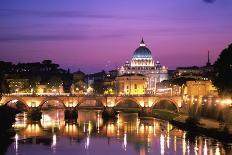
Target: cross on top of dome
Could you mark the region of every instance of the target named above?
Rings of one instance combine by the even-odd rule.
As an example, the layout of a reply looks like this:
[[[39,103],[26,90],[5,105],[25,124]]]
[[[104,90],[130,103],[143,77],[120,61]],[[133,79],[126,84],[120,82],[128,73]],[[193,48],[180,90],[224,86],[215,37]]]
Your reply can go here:
[[[136,49],[134,53],[133,58],[138,59],[152,59],[152,55],[151,52],[146,46],[144,42],[143,37],[140,43],[140,46]]]
[[[140,46],[146,46],[144,42],[143,37],[140,43]]]

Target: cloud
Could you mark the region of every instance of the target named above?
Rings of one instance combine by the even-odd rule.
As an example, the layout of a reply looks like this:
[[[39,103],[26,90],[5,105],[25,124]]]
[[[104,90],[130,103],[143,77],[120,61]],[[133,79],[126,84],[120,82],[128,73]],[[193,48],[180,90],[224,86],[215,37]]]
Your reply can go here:
[[[9,35],[1,35],[0,38],[0,42],[4,42],[21,41],[58,41],[75,40],[85,40],[96,39],[100,39],[117,38],[122,37],[125,35],[117,34],[108,34],[104,33],[106,34],[93,35],[85,34],[49,34],[44,35],[38,34],[23,35],[19,34]]]
[[[217,0],[203,0],[204,2],[211,3],[215,2]]]
[[[119,19],[124,18],[128,18],[124,16],[123,17],[119,15],[99,14],[92,12],[94,13],[79,11],[56,11],[38,10],[34,10],[16,9],[0,9],[0,16],[27,16],[40,17],[44,17],[61,18],[115,18]]]
[[[77,35],[51,35],[53,34],[49,35],[50,34],[46,35],[40,35],[34,34],[36,35],[14,35],[0,36],[0,42],[18,41],[54,41],[71,40],[80,40],[85,39],[85,37],[80,35],[81,36]]]

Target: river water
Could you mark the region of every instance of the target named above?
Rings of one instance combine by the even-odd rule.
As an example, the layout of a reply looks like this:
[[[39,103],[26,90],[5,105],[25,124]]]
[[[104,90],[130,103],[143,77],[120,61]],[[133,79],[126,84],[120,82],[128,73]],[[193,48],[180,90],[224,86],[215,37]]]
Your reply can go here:
[[[43,116],[40,122],[29,122],[26,118],[26,114],[21,114],[17,116],[14,126],[16,133],[13,143],[8,148],[6,155],[48,155],[52,154],[63,155],[120,155],[161,155],[165,154],[176,155],[209,155],[232,154],[232,144],[222,143],[209,137],[201,136],[195,136],[187,132],[180,130],[169,123],[168,122],[156,119],[151,119],[143,120],[138,118],[137,114],[131,114],[119,113],[117,121],[103,121],[100,111],[78,111],[78,118],[76,122],[68,123],[64,121],[64,110],[54,110],[52,111],[43,111]]]

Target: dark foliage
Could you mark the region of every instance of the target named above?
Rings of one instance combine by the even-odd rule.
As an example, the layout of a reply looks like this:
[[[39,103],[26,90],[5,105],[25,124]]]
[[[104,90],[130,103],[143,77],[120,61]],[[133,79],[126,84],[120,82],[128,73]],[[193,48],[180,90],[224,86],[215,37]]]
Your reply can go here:
[[[169,83],[181,86],[184,84],[186,84],[187,81],[191,81],[196,80],[194,78],[180,77],[176,78],[175,78],[168,80],[163,81],[163,83]]]
[[[19,111],[9,107],[5,106],[0,106],[0,154],[5,154],[7,150],[7,149],[13,142],[12,136],[13,137],[15,136],[15,132],[11,130],[12,126],[15,121],[15,117],[18,112],[19,114]]]
[[[219,92],[223,95],[231,95],[232,93],[232,44],[230,44],[228,48],[224,49],[219,56],[219,57],[215,63],[214,66],[215,73],[215,77],[213,81],[215,86],[219,89]]]
[[[20,111],[17,110],[6,106],[0,106],[0,134],[4,132],[1,131],[5,131],[11,128],[13,123],[15,122],[15,118],[16,114],[20,112]]]
[[[53,86],[57,86],[58,85],[63,84],[65,92],[69,92],[72,82],[72,74],[68,73],[70,72],[60,68],[59,69],[59,65],[54,63],[50,60],[45,60],[40,63],[41,62],[29,63],[24,63],[12,64],[14,63],[0,61],[0,93],[9,93],[10,91],[8,84],[5,79],[29,79],[29,83],[31,88],[35,88],[36,84],[48,84],[48,83]]]

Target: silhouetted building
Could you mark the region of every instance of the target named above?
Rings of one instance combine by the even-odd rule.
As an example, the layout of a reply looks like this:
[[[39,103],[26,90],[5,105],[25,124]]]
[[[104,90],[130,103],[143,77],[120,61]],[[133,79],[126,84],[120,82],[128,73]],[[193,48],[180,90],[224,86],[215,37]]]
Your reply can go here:
[[[174,78],[184,77],[187,78],[192,78],[198,80],[209,80],[213,78],[214,74],[214,72],[213,65],[211,65],[209,55],[209,50],[208,53],[208,57],[207,61],[206,66],[200,67],[196,66],[188,67],[177,67],[177,68],[174,74]]]

